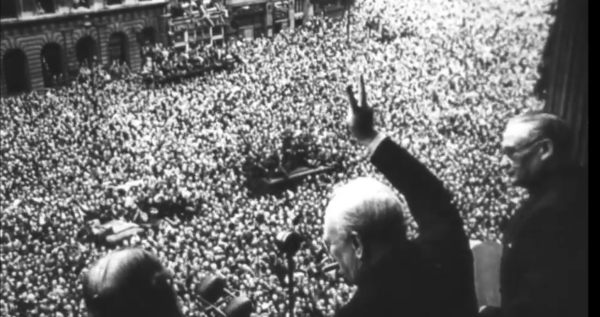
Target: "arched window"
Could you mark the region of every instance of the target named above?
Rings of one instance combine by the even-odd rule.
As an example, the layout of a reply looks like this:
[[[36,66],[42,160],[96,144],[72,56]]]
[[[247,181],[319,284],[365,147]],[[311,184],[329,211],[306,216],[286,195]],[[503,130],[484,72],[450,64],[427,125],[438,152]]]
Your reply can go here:
[[[84,63],[88,66],[92,64],[97,53],[96,41],[90,36],[86,36],[80,39],[79,39],[76,45],[76,55],[78,60],[80,64]]]
[[[118,61],[120,64],[124,62],[128,62],[128,53],[127,36],[121,32],[117,32],[119,33],[114,33],[110,35],[109,39],[108,48],[109,62]]]
[[[3,59],[3,67],[8,94],[12,94],[29,91],[30,87],[29,83],[28,74],[27,59],[23,51],[19,49],[11,49],[4,54]]]
[[[45,45],[42,49],[41,53],[42,65],[42,70],[44,82],[45,87],[51,87],[56,85],[59,83],[57,81],[59,76],[63,73],[62,50],[59,44],[55,43],[50,43]]]

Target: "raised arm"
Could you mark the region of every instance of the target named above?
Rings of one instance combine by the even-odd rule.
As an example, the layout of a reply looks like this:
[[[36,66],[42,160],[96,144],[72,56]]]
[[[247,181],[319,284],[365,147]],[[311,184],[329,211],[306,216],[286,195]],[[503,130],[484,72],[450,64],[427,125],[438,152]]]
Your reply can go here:
[[[361,76],[361,103],[357,101],[352,90],[351,86],[346,87],[350,105],[348,111],[347,123],[353,136],[362,144],[368,147],[371,153],[371,161],[377,168],[405,198],[412,214],[419,227],[419,232],[421,240],[455,242],[455,238],[462,240],[466,239],[459,214],[457,210],[452,203],[452,196],[444,187],[442,182],[434,175],[420,162],[388,137],[376,131],[374,127],[373,110],[368,105],[364,85],[364,81]]]
[[[432,313],[437,316],[474,316],[478,313],[474,285],[473,259],[468,240],[463,228],[459,212],[453,204],[451,195],[444,187],[441,181],[424,165],[389,138],[375,130],[373,122],[373,110],[368,106],[363,77],[361,77],[361,105],[355,98],[351,87],[346,88],[350,102],[348,122],[352,135],[371,152],[371,161],[402,194],[405,198],[411,213],[419,226],[419,236],[416,241],[421,256],[422,264],[432,284],[430,290],[432,299],[436,299],[432,304]]]
[[[385,137],[376,147],[371,157],[371,161],[374,165],[390,182],[397,189],[402,193],[405,198],[411,213],[418,225],[421,239],[426,240],[445,240],[455,235],[464,236],[461,219],[457,210],[451,202],[452,196],[444,187],[441,181],[434,175],[420,162],[401,147],[392,141],[389,137]]]

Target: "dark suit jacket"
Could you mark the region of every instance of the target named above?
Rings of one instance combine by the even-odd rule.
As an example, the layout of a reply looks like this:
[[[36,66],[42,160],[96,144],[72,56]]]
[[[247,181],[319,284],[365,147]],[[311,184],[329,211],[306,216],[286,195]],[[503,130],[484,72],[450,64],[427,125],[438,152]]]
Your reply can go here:
[[[419,238],[397,248],[396,254],[391,254],[379,264],[379,268],[375,270],[370,285],[359,285],[356,293],[348,304],[340,310],[336,316],[365,316],[369,317],[382,316],[425,316],[468,317],[477,315],[476,299],[474,287],[473,259],[458,211],[451,202],[451,195],[443,186],[442,182],[436,177],[422,164],[390,139],[386,137],[372,155],[371,161],[404,196],[412,214],[419,227]]]
[[[420,262],[420,256],[415,245],[411,243],[397,246],[394,251],[388,254],[368,272],[369,276],[364,279],[367,283],[360,284],[352,299],[336,313],[336,317],[353,317],[390,316],[427,317],[431,316],[426,305],[427,293],[422,281],[425,274]]]
[[[588,246],[588,198],[587,171],[573,166],[549,176],[540,183],[544,185],[531,192],[530,198],[516,211],[504,233],[501,269],[501,290],[503,315],[508,317],[567,316],[572,317],[587,316],[588,295],[587,288],[588,270],[587,266]]]

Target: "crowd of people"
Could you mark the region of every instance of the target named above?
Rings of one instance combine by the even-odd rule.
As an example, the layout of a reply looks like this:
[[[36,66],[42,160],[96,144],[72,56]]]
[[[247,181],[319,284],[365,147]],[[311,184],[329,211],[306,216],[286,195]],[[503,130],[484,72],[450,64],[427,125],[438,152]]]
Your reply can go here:
[[[328,315],[348,299],[354,290],[336,276],[320,274],[319,264],[327,258],[321,243],[323,211],[334,183],[369,174],[381,179],[352,142],[342,124],[346,112],[345,85],[363,73],[379,126],[429,167],[453,194],[471,239],[498,240],[503,223],[522,197],[522,193],[506,186],[499,163],[499,138],[507,117],[542,105],[532,94],[550,16],[543,14],[547,4],[528,0],[505,2],[388,1],[358,3],[354,8],[349,43],[345,23],[318,16],[312,25],[266,38],[231,43],[229,49],[247,62],[231,70],[148,88],[130,77],[102,82],[101,90],[89,80],[76,81],[70,86],[1,99],[1,106],[1,271],[0,316],[81,316],[85,310],[79,278],[83,270],[110,249],[80,238],[79,232],[93,219],[139,221],[148,217],[137,202],[185,202],[194,214],[188,220],[174,216],[123,242],[120,246],[139,246],[154,253],[174,275],[174,285],[186,316],[202,316],[203,307],[196,287],[204,274],[223,274],[231,288],[253,299],[256,316],[281,316],[285,311],[287,299],[280,255],[274,241],[278,232],[290,229],[299,232],[306,240],[296,257],[296,315],[313,316],[319,311]],[[258,162],[281,150],[284,130],[296,135],[309,135],[315,149],[308,158],[312,166],[338,164],[340,168],[333,172],[306,177],[297,188],[272,195],[251,196],[245,185],[244,162]],[[413,30],[386,43],[370,38],[365,25],[372,12],[382,12],[377,6],[386,6],[381,19],[398,34],[408,27]],[[118,193],[110,189],[133,180],[140,182]],[[416,232],[412,222],[409,231]]]
[[[153,45],[142,47],[142,57],[144,61],[141,73],[144,83],[148,85],[154,83],[178,82],[185,78],[194,77],[214,72],[226,70],[230,70],[234,67],[234,63],[241,61],[238,56],[228,53],[222,48],[212,46],[202,48],[198,47],[187,52],[179,51],[160,43]]]

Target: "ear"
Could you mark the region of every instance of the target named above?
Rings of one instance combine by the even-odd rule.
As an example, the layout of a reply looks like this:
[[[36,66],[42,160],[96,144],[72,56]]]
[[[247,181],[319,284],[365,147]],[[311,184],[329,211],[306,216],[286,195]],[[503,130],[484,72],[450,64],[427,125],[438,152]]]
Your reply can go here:
[[[554,148],[553,143],[551,140],[547,139],[545,140],[544,140],[541,147],[540,148],[541,154],[540,158],[542,161],[546,161],[550,159],[553,156],[554,152]]]
[[[362,240],[360,236],[357,231],[352,231],[350,234],[351,243],[354,250],[355,256],[359,259],[363,259],[364,255],[364,245]]]

